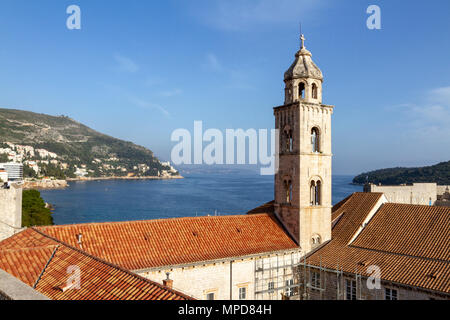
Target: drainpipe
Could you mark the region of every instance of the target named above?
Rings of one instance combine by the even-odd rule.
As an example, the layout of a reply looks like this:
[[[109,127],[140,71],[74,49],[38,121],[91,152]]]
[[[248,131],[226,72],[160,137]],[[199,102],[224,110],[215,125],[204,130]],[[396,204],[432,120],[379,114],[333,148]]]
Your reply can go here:
[[[230,300],[233,300],[232,295],[232,267],[233,261],[230,261]]]

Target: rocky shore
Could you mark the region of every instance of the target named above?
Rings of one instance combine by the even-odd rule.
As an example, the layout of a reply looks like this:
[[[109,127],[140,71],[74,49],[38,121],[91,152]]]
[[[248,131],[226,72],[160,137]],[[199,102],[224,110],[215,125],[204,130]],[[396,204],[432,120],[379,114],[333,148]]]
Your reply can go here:
[[[152,176],[130,177],[122,177],[118,176],[104,177],[92,177],[72,178],[68,178],[67,181],[92,181],[113,180],[164,180],[179,179],[183,179],[184,177],[180,175],[176,175],[178,176]]]
[[[136,177],[115,177],[117,176],[109,177],[96,177],[74,178],[67,178],[67,180],[53,180],[49,179],[37,180],[28,180],[24,181],[23,185],[23,189],[27,190],[32,189],[42,190],[59,189],[63,189],[69,186],[69,182],[74,181],[91,181],[114,180],[161,180],[180,179],[184,179],[180,174],[176,176],[158,176]]]
[[[68,182],[65,180],[56,180],[44,179],[42,180],[34,180],[24,181],[23,188],[23,189],[27,190],[32,189],[42,190],[55,189],[63,189],[67,187],[68,187]]]

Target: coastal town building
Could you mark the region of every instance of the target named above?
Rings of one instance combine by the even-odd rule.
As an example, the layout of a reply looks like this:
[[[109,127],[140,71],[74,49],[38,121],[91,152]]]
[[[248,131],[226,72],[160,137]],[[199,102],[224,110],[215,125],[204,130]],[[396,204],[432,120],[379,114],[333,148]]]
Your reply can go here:
[[[8,173],[4,168],[0,167],[0,184],[4,183],[8,181]]]
[[[9,237],[22,230],[22,186],[16,183],[12,183],[6,188],[0,185],[0,241]]]
[[[322,73],[312,60],[312,54],[305,48],[303,35],[302,44],[293,64],[285,74],[285,104],[274,109],[276,128],[280,130],[279,171],[274,177],[275,199],[242,215],[192,217],[143,221],[111,222],[29,228],[5,240],[0,243],[0,268],[52,299],[116,299],[156,297],[237,300],[270,299],[387,299],[450,299],[450,209],[423,205],[391,203],[383,193],[375,192],[355,193],[333,206],[331,198],[332,157],[331,140],[331,117],[334,107],[322,104]],[[67,286],[67,264],[81,266],[88,280],[80,289]],[[115,284],[118,278],[125,279],[128,288],[148,288],[144,293]],[[156,296],[149,296],[147,292],[156,289]]]
[[[187,293],[197,299],[243,300],[266,299],[279,299],[284,295],[291,295],[295,289],[293,269],[300,260],[300,252],[296,243],[283,228],[277,219],[272,214],[253,214],[232,216],[211,216],[143,221],[103,223],[63,226],[40,227],[36,229],[43,233],[77,248],[151,280],[161,283],[169,276],[174,288]]]
[[[450,186],[438,186],[438,194],[436,204],[437,206],[441,206],[450,207]]]
[[[23,165],[20,163],[16,163],[11,162],[7,163],[0,163],[0,168],[4,169],[8,174],[8,180],[13,181],[22,181],[23,179]]]
[[[396,186],[379,185],[371,184],[366,184],[364,187],[364,192],[383,193],[389,201],[393,203],[410,204],[445,206],[445,202],[446,196],[449,186],[439,186],[435,183],[415,183],[411,184],[407,184]]]
[[[334,206],[332,216],[332,239],[304,257],[298,269],[299,299],[350,300],[425,300],[450,299],[450,208],[434,207],[419,205],[389,203],[382,193],[355,193]]]

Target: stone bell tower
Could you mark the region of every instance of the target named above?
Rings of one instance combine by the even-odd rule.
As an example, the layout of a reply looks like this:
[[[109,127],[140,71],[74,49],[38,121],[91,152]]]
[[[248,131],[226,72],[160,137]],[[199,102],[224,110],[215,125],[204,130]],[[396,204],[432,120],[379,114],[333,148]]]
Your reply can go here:
[[[288,230],[296,238],[303,253],[307,253],[325,241],[331,239],[332,179],[331,119],[334,107],[322,104],[322,90],[323,76],[321,71],[312,60],[312,54],[304,47],[305,37],[301,35],[301,48],[297,53],[293,64],[284,75],[285,89],[285,100],[284,105],[274,108],[276,127],[279,131],[279,169],[275,176],[275,212]]]

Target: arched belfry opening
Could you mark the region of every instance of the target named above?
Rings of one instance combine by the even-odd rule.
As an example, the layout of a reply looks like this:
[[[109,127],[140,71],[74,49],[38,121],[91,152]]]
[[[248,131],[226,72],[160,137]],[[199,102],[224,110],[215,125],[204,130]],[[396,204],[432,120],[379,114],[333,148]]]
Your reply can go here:
[[[293,199],[293,185],[291,180],[286,180],[284,181],[286,196],[286,202],[287,204],[291,204]]]
[[[318,99],[318,88],[316,84],[314,82],[312,85],[312,98],[314,99]]]
[[[305,83],[301,82],[300,82],[298,87],[298,91],[299,99],[304,99],[305,97]]]
[[[312,180],[310,184],[310,205],[313,206],[321,206],[322,204],[322,182],[319,180]]]
[[[320,151],[320,131],[317,127],[313,127],[311,131],[311,151],[314,153],[319,153]]]
[[[284,151],[287,152],[293,152],[294,148],[293,134],[293,130],[289,127],[291,126],[286,126],[284,129]]]

